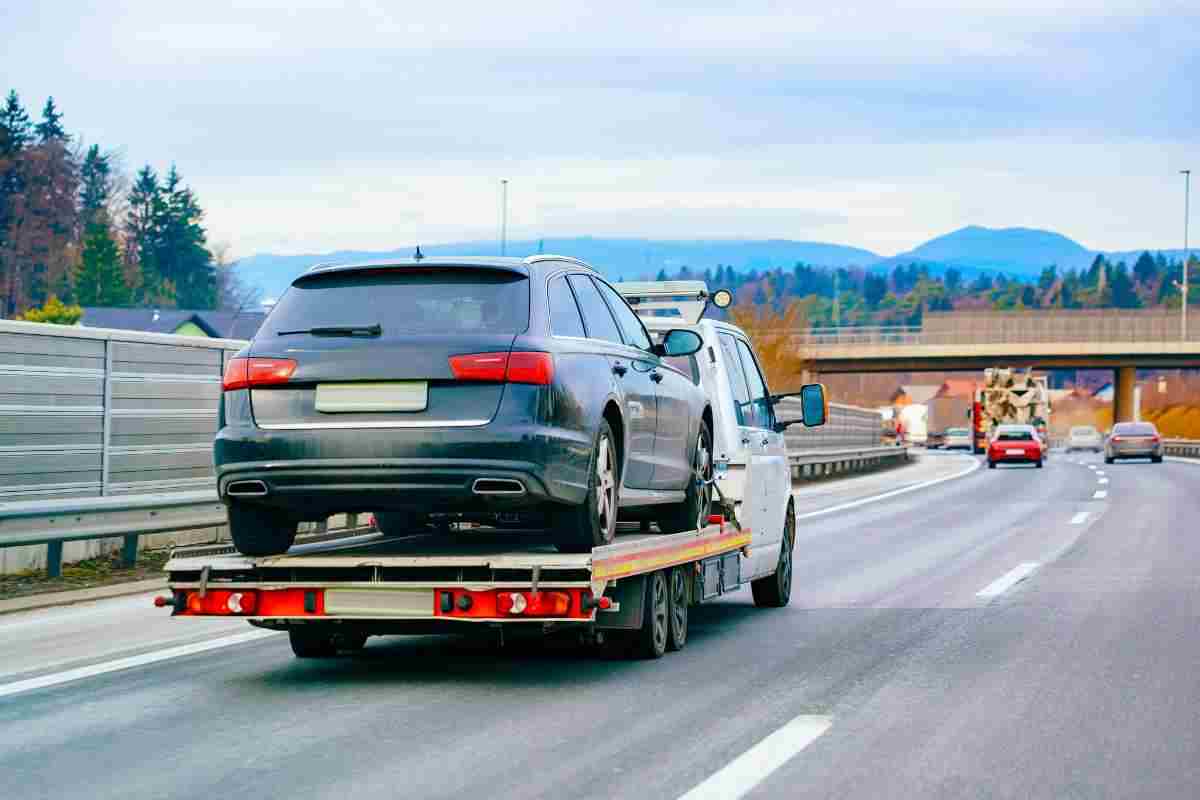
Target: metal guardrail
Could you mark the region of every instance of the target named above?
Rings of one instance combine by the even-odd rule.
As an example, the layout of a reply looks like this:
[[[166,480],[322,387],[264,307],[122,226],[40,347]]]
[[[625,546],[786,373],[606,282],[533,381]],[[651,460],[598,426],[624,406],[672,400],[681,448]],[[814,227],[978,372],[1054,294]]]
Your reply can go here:
[[[1174,439],[1164,439],[1164,450],[1167,455],[1189,458],[1200,458],[1200,440]]]
[[[821,477],[853,471],[859,471],[907,461],[910,459],[910,448],[906,446],[880,445],[882,446],[810,452],[795,452],[788,454],[794,478]]]

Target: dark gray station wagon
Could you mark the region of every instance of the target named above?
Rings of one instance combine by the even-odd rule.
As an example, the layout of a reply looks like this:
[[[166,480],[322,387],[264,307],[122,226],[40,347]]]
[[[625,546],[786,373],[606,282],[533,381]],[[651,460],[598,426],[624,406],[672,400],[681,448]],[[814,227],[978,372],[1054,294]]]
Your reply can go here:
[[[560,550],[586,550],[613,540],[617,517],[656,520],[664,531],[688,530],[705,524],[711,500],[711,410],[702,389],[665,359],[698,351],[702,343],[694,331],[674,330],[657,345],[622,297],[589,265],[557,255],[526,258],[448,258],[314,267],[292,283],[248,347],[227,364],[215,451],[220,496],[227,505],[234,544],[245,554],[283,553],[294,541],[297,523],[348,511],[374,511],[385,535],[400,535],[424,527],[433,513],[535,512],[548,521]]]

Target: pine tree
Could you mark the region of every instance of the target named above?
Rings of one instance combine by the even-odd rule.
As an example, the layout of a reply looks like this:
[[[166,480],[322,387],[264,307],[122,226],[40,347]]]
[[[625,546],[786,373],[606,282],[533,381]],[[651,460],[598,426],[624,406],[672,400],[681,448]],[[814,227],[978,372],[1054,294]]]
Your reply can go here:
[[[52,96],[47,99],[42,114],[42,121],[36,125],[35,129],[41,143],[53,141],[66,141],[68,137],[61,123],[62,114],[57,110]]]
[[[1122,260],[1112,272],[1112,278],[1110,286],[1112,304],[1118,308],[1137,308],[1141,306],[1141,302],[1136,292],[1126,265]]]
[[[0,156],[10,156],[19,152],[31,143],[33,128],[28,114],[21,104],[18,96],[15,91],[10,90],[3,109],[0,113]]]
[[[126,258],[138,268],[138,284],[134,293],[134,300],[141,305],[174,305],[174,296],[170,292],[159,269],[157,258],[160,249],[161,229],[165,212],[163,193],[157,175],[150,166],[146,165],[138,172],[128,197],[128,212],[125,220]]]
[[[87,151],[81,170],[80,208],[82,221],[85,226],[102,210],[107,208],[113,189],[113,180],[110,156],[100,152],[98,145],[92,145]]]
[[[80,264],[76,272],[75,293],[78,303],[84,306],[100,306],[104,307],[129,305],[131,294],[126,282],[117,245],[111,234],[106,220],[101,216],[89,224],[83,243]]]
[[[1044,268],[1039,277],[1037,285],[1040,290],[1044,292],[1054,285],[1057,280],[1057,269],[1055,265],[1051,265]]]
[[[1143,251],[1135,263],[1133,270],[1133,275],[1136,282],[1143,285],[1149,285],[1153,280],[1157,274],[1157,270],[1155,262],[1149,252]]]
[[[956,294],[961,287],[962,281],[962,273],[956,268],[952,267],[946,270],[944,277],[944,284],[947,290],[952,294]]]

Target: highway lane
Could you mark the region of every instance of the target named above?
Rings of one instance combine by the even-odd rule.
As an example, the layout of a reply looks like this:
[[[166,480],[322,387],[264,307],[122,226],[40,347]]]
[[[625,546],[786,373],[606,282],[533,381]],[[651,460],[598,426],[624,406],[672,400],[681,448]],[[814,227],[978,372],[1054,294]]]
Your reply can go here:
[[[977,470],[968,476],[801,522],[793,605],[775,612],[753,609],[747,591],[694,611],[688,648],[659,662],[606,661],[567,647],[418,638],[373,640],[361,657],[328,662],[297,662],[277,637],[0,699],[0,784],[17,797],[207,797],[252,792],[263,797],[462,797],[679,797],[733,763],[735,786],[755,797],[1036,796],[1171,794],[1196,781],[1197,650],[1193,645],[1200,546],[1188,534],[1187,514],[1195,520],[1200,467],[1185,464],[1104,466],[1097,458],[1055,456],[1044,469]],[[756,745],[782,728],[779,740],[794,747],[774,773]],[[979,592],[1030,563],[1033,571],[994,597]],[[816,734],[806,748],[794,748],[803,729]],[[826,718],[829,726],[786,726]]]

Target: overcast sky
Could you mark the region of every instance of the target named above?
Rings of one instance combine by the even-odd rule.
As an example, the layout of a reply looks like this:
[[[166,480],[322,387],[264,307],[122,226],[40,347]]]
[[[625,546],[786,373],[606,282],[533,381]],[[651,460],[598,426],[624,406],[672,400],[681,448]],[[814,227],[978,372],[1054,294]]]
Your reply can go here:
[[[312,2],[94,2],[15,0],[0,9],[0,74],[34,111],[53,93],[70,130],[99,145],[123,150],[130,170],[148,161],[162,170],[173,159],[206,208],[211,241],[231,243],[235,254],[386,248],[496,236],[500,178],[510,178],[511,237],[604,235],[675,238],[767,237],[838,242],[892,254],[965,224],[1054,228],[1098,250],[1182,246],[1183,167],[1200,168],[1200,5],[1195,2],[1010,0],[858,3],[852,8],[806,10],[815,3],[710,2],[434,2],[354,3]]]

